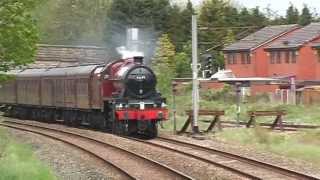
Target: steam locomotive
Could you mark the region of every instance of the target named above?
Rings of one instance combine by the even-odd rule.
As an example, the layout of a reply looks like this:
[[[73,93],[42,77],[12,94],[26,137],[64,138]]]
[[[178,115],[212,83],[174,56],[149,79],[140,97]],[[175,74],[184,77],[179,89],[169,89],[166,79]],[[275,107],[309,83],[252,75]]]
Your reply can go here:
[[[152,138],[156,137],[158,132],[157,123],[168,119],[168,111],[166,107],[165,100],[156,89],[156,77],[153,71],[143,64],[143,57],[135,57],[133,58],[118,60],[108,64],[95,64],[56,68],[38,69],[27,69],[19,71],[12,71],[7,74],[15,75],[15,79],[0,86],[0,103],[6,107],[5,115],[12,117],[23,119],[30,119],[50,123],[61,121],[67,125],[76,127],[82,125],[86,125],[98,129],[110,131],[115,134],[123,135],[142,134]]]

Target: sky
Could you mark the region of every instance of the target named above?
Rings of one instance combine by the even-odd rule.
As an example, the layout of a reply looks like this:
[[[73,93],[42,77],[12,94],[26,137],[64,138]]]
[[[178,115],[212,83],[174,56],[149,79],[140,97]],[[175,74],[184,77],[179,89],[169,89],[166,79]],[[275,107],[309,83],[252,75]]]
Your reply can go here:
[[[239,4],[246,7],[251,8],[258,6],[262,9],[264,9],[269,6],[269,7],[279,15],[284,15],[286,14],[286,10],[291,2],[300,10],[302,9],[303,5],[303,4],[307,4],[307,5],[311,10],[311,12],[316,12],[320,13],[320,0],[231,0],[238,3],[235,4]],[[203,0],[192,0],[192,1],[195,5],[199,5]]]

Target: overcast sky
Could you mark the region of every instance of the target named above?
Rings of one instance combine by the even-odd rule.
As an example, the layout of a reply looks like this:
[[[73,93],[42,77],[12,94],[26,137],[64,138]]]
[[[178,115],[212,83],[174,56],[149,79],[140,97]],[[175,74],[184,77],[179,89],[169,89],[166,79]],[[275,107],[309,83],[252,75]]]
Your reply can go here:
[[[315,12],[316,10],[319,14],[320,12],[320,0],[231,0],[237,2],[242,5],[249,8],[253,8],[257,6],[261,7],[261,9],[263,9],[269,6],[270,6],[271,9],[275,11],[280,15],[285,15],[287,9],[291,1],[300,11],[302,9],[304,2],[311,10],[311,12]],[[200,4],[203,0],[192,0],[196,5]]]

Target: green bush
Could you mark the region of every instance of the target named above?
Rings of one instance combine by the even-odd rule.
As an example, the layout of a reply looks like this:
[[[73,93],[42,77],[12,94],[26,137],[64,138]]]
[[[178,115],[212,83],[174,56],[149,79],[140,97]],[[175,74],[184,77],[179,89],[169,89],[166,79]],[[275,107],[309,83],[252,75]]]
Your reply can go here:
[[[235,102],[235,95],[233,91],[232,90],[231,86],[227,85],[225,85],[223,89],[216,90],[212,89],[202,91],[202,98],[207,101],[222,101],[227,103],[231,103]]]

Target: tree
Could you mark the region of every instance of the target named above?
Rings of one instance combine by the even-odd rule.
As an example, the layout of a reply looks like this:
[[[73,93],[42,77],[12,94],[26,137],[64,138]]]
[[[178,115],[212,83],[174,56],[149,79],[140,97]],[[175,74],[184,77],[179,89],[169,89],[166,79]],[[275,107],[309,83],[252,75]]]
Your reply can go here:
[[[288,9],[287,10],[286,19],[288,24],[294,24],[298,23],[299,19],[299,12],[297,8],[291,3]]]
[[[183,32],[182,36],[184,37],[180,38],[183,40],[183,43],[186,43],[191,40],[191,33],[192,35],[191,28],[191,23],[192,15],[196,14],[195,13],[195,9],[194,9],[191,1],[189,0],[188,1],[186,8],[181,12],[182,20],[181,25],[180,23],[180,28],[181,28]],[[184,47],[180,45],[178,48],[178,50],[179,50]]]
[[[185,41],[186,37],[185,30],[187,29],[187,25],[185,24],[181,9],[178,5],[173,5],[173,6],[170,11],[169,14],[168,28],[167,32],[170,38],[177,49],[175,50],[179,51],[181,50],[183,42]],[[191,26],[191,24],[189,28],[190,30]]]
[[[259,7],[257,7],[253,9],[252,10],[251,18],[249,20],[251,24],[259,27],[263,27],[263,26],[267,25],[268,20],[267,19],[265,15],[260,11]]]
[[[239,15],[239,19],[240,23],[244,26],[249,26],[251,24],[249,20],[247,20],[251,18],[251,17],[250,13],[247,8],[242,8]]]
[[[107,23],[107,29],[105,32],[105,42],[113,49],[120,46],[125,45],[126,39],[126,29],[130,27],[137,27],[145,30],[149,32],[154,32],[151,34],[160,34],[168,29],[167,24],[169,20],[169,12],[171,8],[169,0],[117,0],[113,1],[108,15]]]
[[[310,24],[312,21],[312,16],[309,9],[305,4],[303,10],[302,8],[302,13],[299,19],[299,24],[303,26]]]
[[[59,44],[73,44],[77,45],[81,44],[90,45],[102,45],[103,43],[104,32],[106,27],[105,24],[107,16],[108,11],[110,6],[111,0],[92,0],[88,1],[72,0],[58,0],[60,1],[52,0],[48,0],[40,6],[37,10],[35,14],[38,20],[38,26],[40,30],[41,34],[40,35],[42,43]]]
[[[176,64],[176,77],[178,78],[191,77],[192,72],[191,67],[191,57],[186,54],[188,53],[182,52],[178,53],[177,53],[174,59],[174,60]]]
[[[176,66],[176,77],[178,78],[191,77],[192,75],[192,71],[191,67],[192,47],[191,41],[189,41],[183,45],[183,47],[182,51],[176,54],[174,58],[174,59]]]
[[[158,89],[163,93],[166,95],[170,94],[171,90],[171,81],[176,75],[176,65],[174,59],[175,61],[175,48],[173,44],[172,44],[168,34],[163,34],[159,39],[158,41],[155,55],[153,59],[152,66],[157,76],[158,82]]]
[[[230,30],[227,30],[227,34],[223,41],[224,41],[224,44],[229,45],[235,42],[236,40],[235,34],[234,34],[232,30],[228,29]]]
[[[224,16],[225,18],[225,9],[228,5],[225,1],[219,0],[213,0],[209,1],[204,1],[204,2],[200,10],[199,23],[200,26],[207,27],[210,29],[206,31],[200,31],[199,34],[200,34],[199,39],[201,45],[200,48],[203,51],[212,47],[217,47],[223,45],[223,38],[225,37],[226,33],[225,29],[219,30],[214,30],[211,28],[222,27],[227,27],[230,25],[227,25]]]
[[[38,34],[35,21],[32,17],[31,12],[39,1],[35,0],[26,0],[22,1],[10,0],[2,0],[0,3],[0,43],[0,72],[5,72],[16,67],[27,65],[29,63],[33,62],[36,49],[36,44],[38,41]]]
[[[156,52],[152,63],[154,65],[152,66],[157,66],[161,64],[162,64],[172,69],[175,69],[175,65],[174,58],[175,54],[176,54],[174,45],[173,44],[170,39],[168,34],[163,34],[158,40]]]

